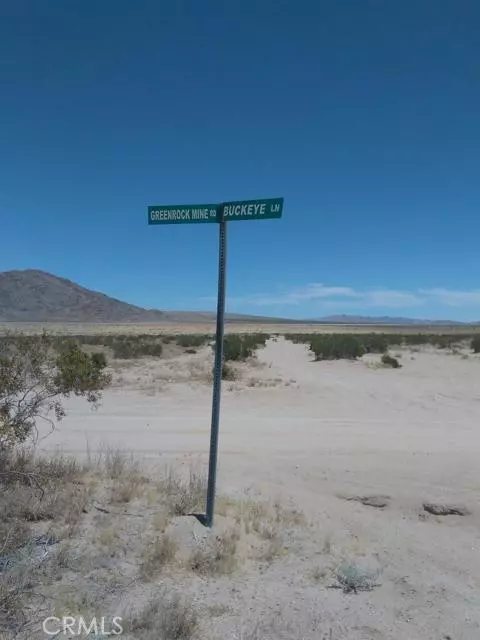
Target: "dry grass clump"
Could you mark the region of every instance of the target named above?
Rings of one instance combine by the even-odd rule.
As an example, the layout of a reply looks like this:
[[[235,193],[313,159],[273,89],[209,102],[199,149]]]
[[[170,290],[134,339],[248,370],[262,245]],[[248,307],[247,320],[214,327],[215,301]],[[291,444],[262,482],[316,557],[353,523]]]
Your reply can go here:
[[[218,504],[217,511],[223,515],[232,515],[238,524],[243,524],[246,534],[255,533],[264,538],[272,537],[272,531],[280,528],[292,528],[306,525],[305,515],[299,510],[285,507],[278,501],[271,503],[263,501],[256,501],[248,499],[231,499],[223,497],[218,500]]]
[[[207,479],[205,474],[191,469],[188,480],[184,480],[177,475],[171,467],[168,471],[166,479],[161,484],[161,489],[165,496],[167,503],[167,507],[170,513],[175,516],[188,515],[203,509],[206,497],[207,483]]]
[[[140,567],[140,576],[142,580],[150,580],[162,571],[165,566],[174,560],[177,549],[177,543],[168,535],[164,534],[155,538],[153,541],[149,541],[142,552]]]
[[[205,548],[197,549],[190,558],[189,563],[190,568],[195,572],[204,575],[223,575],[231,573],[235,569],[237,562],[237,545],[239,538],[239,533],[235,530],[231,530],[208,540]]]
[[[190,602],[181,598],[177,595],[170,596],[159,594],[151,599],[145,607],[131,616],[123,616],[126,622],[129,618],[129,623],[124,630],[134,633],[143,640],[190,640],[196,636],[199,622],[197,613]]]

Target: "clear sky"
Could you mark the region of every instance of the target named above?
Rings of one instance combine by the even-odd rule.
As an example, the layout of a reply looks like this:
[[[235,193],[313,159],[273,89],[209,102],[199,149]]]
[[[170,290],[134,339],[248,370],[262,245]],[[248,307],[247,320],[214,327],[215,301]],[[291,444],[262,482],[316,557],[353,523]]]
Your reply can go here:
[[[142,306],[166,309],[213,309],[216,290],[218,231],[214,223],[147,227],[147,205],[199,203],[284,196],[283,219],[229,223],[228,311],[311,318],[336,313],[480,320],[480,3],[476,0],[101,0],[6,0],[0,4],[0,270],[38,268]]]

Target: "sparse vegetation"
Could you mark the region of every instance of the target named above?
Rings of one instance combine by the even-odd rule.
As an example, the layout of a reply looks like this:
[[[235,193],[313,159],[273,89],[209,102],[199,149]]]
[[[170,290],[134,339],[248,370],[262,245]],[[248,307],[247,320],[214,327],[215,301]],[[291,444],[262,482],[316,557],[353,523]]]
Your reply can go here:
[[[365,352],[365,348],[360,339],[355,336],[346,334],[319,335],[312,338],[310,342],[310,349],[314,354],[316,360],[331,360],[344,358],[347,359],[355,359],[362,356]]]
[[[192,555],[189,562],[189,566],[194,572],[207,575],[214,575],[218,574],[222,575],[230,573],[234,570],[237,562],[236,554],[239,535],[235,529],[222,534],[209,538],[205,547],[196,550]]]
[[[315,355],[316,360],[351,359],[355,359],[367,353],[373,353],[386,354],[389,348],[407,346],[415,350],[424,345],[429,345],[442,349],[451,349],[454,353],[463,341],[471,339],[470,335],[438,334],[426,334],[363,333],[350,334],[346,333],[317,333],[315,334],[286,334],[285,338],[295,344],[308,344],[311,350]],[[474,349],[473,343],[477,340],[480,351],[480,335],[472,340],[472,349]]]
[[[480,335],[476,335],[478,336],[474,336],[471,341],[471,349],[472,349],[474,353],[480,353]]]
[[[393,368],[400,368],[403,366],[399,363],[398,359],[388,354],[384,354],[381,359],[383,366]]]
[[[130,336],[127,338],[120,338],[111,345],[113,353],[113,357],[117,359],[136,359],[147,356],[154,357],[158,357],[162,356],[163,346],[161,342],[146,340],[140,341],[132,340]]]
[[[171,596],[160,594],[151,599],[148,605],[132,616],[127,614],[126,619],[130,619],[130,623],[125,630],[140,634],[142,640],[189,640],[195,636],[199,624],[198,615],[190,602],[182,599],[177,595]]]
[[[156,576],[169,563],[173,561],[177,550],[177,546],[174,540],[168,534],[163,534],[152,541],[148,541],[143,552],[140,567],[140,575],[143,580],[150,580]]]
[[[222,379],[228,381],[233,381],[237,380],[238,375],[234,368],[230,364],[226,363],[223,363],[222,368]]]
[[[267,334],[253,333],[255,334],[228,334],[224,339],[223,351],[224,361],[243,361],[253,356],[256,349],[265,345],[269,335]]]
[[[168,505],[168,509],[171,514],[177,516],[190,514],[203,509],[206,497],[207,481],[205,474],[195,471],[191,469],[188,480],[184,481],[170,468],[168,474],[162,485],[162,489],[165,493]]]
[[[175,337],[176,344],[184,348],[198,348],[204,345],[212,340],[212,336],[207,334],[182,334]]]
[[[46,421],[54,428],[50,416],[53,412],[58,421],[65,415],[62,400],[72,395],[84,397],[90,404],[97,404],[101,396],[101,391],[110,383],[111,377],[104,371],[105,361],[98,354],[94,357],[83,352],[76,343],[70,340],[57,342],[44,332],[41,336],[20,336],[3,338],[0,342],[0,448],[11,447],[22,443],[36,433],[36,421],[41,420]]]
[[[380,574],[380,569],[373,570],[369,570],[352,562],[344,562],[336,569],[335,576],[340,586],[346,593],[350,592],[365,591],[371,590],[375,587]]]

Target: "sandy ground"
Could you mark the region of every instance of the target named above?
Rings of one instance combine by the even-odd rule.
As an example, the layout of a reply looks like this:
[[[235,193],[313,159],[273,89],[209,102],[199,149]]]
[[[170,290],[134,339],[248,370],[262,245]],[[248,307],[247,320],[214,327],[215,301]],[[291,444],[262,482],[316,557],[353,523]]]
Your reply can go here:
[[[277,339],[258,352],[258,362],[240,365],[242,380],[223,384],[219,462],[218,493],[234,497],[256,496],[298,508],[306,515],[308,525],[286,541],[285,554],[261,570],[246,565],[239,573],[220,582],[188,581],[183,585],[198,601],[221,604],[231,613],[211,618],[208,637],[250,638],[244,630],[256,620],[266,629],[275,618],[280,620],[273,635],[259,633],[255,638],[311,638],[339,640],[478,640],[480,636],[480,427],[480,359],[427,350],[419,352],[402,351],[401,370],[376,368],[377,356],[355,362],[314,362],[304,346]],[[144,456],[148,464],[160,468],[173,459],[177,465],[207,464],[212,390],[208,381],[211,364],[209,348],[192,355],[130,363],[115,372],[115,386],[105,394],[102,405],[96,413],[75,399],[67,404],[68,416],[53,435],[40,444],[46,450],[57,448],[80,455],[106,442]],[[379,575],[375,589],[351,594],[332,587],[327,569],[344,561],[368,566]],[[470,515],[433,516],[422,509],[426,501],[466,506]],[[387,505],[380,509],[345,498],[387,495]]]
[[[164,323],[154,324],[116,323],[24,323],[0,322],[0,335],[13,332],[22,332],[28,334],[37,334],[45,330],[51,333],[62,335],[122,334],[127,335],[149,334],[155,335],[198,334],[215,334],[215,321],[203,323]],[[271,334],[304,333],[390,333],[413,334],[423,333],[438,334],[471,334],[480,332],[480,325],[440,325],[436,324],[408,325],[378,325],[355,324],[347,325],[331,324],[299,324],[277,323],[267,324],[259,322],[253,323],[236,322],[231,324],[227,322],[225,326],[226,333],[247,333],[258,332]]]

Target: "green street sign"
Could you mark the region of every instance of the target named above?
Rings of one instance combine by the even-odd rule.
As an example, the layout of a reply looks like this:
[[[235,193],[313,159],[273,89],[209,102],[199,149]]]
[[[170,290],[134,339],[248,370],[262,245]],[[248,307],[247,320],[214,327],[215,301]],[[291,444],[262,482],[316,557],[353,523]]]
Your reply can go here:
[[[148,225],[169,224],[194,223],[213,223],[218,221],[217,210],[218,212],[218,204],[200,204],[196,205],[182,205],[148,206]]]
[[[252,220],[281,218],[284,198],[276,198],[274,199],[251,200],[222,203],[220,209],[219,221],[223,219],[226,222],[238,220]]]

